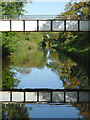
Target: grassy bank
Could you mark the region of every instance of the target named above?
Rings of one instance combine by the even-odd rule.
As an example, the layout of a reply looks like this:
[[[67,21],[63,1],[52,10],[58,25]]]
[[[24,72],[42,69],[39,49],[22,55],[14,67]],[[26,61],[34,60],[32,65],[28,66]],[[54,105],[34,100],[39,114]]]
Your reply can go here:
[[[29,32],[24,33],[20,32],[6,32],[2,34],[2,53],[3,57],[14,53],[15,52],[20,51],[24,51],[29,52],[29,50],[33,49],[34,47],[34,49],[38,48],[38,46],[42,40],[43,39],[43,35],[41,33]]]

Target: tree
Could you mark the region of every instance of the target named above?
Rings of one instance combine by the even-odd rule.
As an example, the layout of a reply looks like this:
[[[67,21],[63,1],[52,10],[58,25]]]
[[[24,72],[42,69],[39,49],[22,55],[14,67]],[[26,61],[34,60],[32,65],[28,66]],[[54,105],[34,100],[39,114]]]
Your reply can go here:
[[[20,79],[19,81],[16,77],[15,79],[16,76],[16,73],[13,71],[11,71],[12,67],[11,65],[10,67],[10,59],[6,58],[4,58],[2,62],[2,89],[13,89],[17,87],[20,81]]]
[[[22,2],[3,2],[1,3],[2,15],[7,15],[7,18],[15,18],[19,15],[23,15],[25,13],[23,12],[27,12],[24,10],[24,7],[26,3]],[[12,36],[13,36],[17,33],[13,32],[8,33],[10,32],[5,32],[3,33],[2,34],[2,56],[5,56],[10,54],[10,50],[11,52],[14,50],[11,51],[10,49],[11,49],[12,44],[11,46],[12,42]]]
[[[7,16],[9,15],[11,19],[13,16],[17,17],[15,16],[21,15],[25,12],[24,7],[26,3],[20,2],[0,2],[0,6],[1,12],[0,16],[1,14],[3,15],[7,15]],[[17,87],[20,81],[16,79],[15,79],[14,75],[15,77],[15,73],[10,71],[11,68],[9,67],[4,71],[2,71],[2,88],[4,89],[8,89],[12,88]],[[12,37],[16,35],[16,33],[14,32],[5,32],[3,33],[2,34],[2,56],[6,56],[10,54],[10,52],[13,52],[14,50],[14,48],[12,48],[12,42],[15,46],[16,41],[17,43],[16,39],[14,42],[12,38]]]
[[[15,104],[17,103],[9,104],[11,103],[7,104],[6,108],[4,104],[2,106],[2,118],[5,119],[9,119],[7,118],[12,119],[25,119],[29,120],[30,119],[29,114],[28,110],[29,111],[33,108],[31,107],[28,109],[29,108],[24,105],[26,104]]]
[[[80,17],[84,17],[90,15],[89,10],[89,2],[78,2],[80,3],[76,2],[78,0],[71,0],[70,2],[66,4],[65,8],[65,12],[61,15],[71,15],[70,18],[71,18],[78,17],[76,18]]]
[[[86,89],[86,88],[90,89],[90,86],[88,84],[89,80],[88,82],[88,77],[87,68],[85,68],[81,65],[80,64],[82,63],[79,63],[79,66],[78,63],[74,62],[68,57],[60,51],[57,51],[57,53],[51,53],[49,57],[49,58],[51,62],[50,61],[47,65],[47,67],[51,69],[51,71],[55,72],[60,78],[60,79],[63,83],[64,88],[69,89],[73,89],[77,87],[81,88],[82,89]],[[78,61],[80,62],[82,61]]]
[[[12,15],[10,16],[15,15],[23,15],[24,12],[26,12],[24,8],[26,3],[22,2],[3,2],[1,3],[2,11],[2,15]],[[31,3],[33,2],[30,0],[30,4]]]

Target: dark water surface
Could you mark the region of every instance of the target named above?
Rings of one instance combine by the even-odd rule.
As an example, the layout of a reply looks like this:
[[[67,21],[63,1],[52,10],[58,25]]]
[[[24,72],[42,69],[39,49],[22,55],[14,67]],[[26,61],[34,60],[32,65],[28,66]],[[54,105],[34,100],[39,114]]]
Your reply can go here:
[[[22,53],[21,51],[16,54],[15,53],[12,57],[12,59],[4,58],[3,61],[3,70],[2,68],[3,76],[2,82],[3,84],[3,88],[39,88],[66,89],[66,88],[71,89],[78,88],[84,89],[89,88],[88,81],[88,68],[86,62],[84,65],[84,61],[78,60],[77,62],[77,58],[71,58],[60,51],[53,51],[49,49],[47,50],[42,49],[44,50],[31,50],[30,52],[26,53]],[[10,108],[15,109],[16,106],[18,106],[17,112],[15,112],[16,116],[18,112],[21,109],[24,111],[18,114],[19,117],[22,116],[21,114],[23,113],[23,117],[27,118],[31,117],[32,118],[77,118],[77,120],[79,120],[79,118],[85,118],[88,120],[89,113],[88,104],[82,105],[53,105],[31,104],[9,104],[7,105],[8,111]],[[9,82],[10,84],[8,85],[7,81],[5,81],[5,76],[10,80]],[[12,110],[12,116],[14,114]],[[5,108],[5,106],[2,107]],[[12,80],[13,78],[13,82]]]

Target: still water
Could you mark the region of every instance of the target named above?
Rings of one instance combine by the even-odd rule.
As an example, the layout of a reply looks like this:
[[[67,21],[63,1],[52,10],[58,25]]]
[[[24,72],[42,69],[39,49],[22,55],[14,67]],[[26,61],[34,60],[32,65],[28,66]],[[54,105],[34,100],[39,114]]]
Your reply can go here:
[[[12,55],[12,59],[4,58],[3,61],[3,71],[2,69],[3,75],[3,82],[2,80],[3,89],[10,88],[42,88],[63,89],[67,88],[69,89],[80,88],[84,88],[82,89],[88,88],[88,79],[87,66],[80,61],[77,61],[77,58],[71,58],[60,51],[53,51],[49,49],[37,50],[39,49],[35,50],[31,50],[30,53],[23,53],[19,52],[13,56]],[[13,118],[16,113],[16,117],[19,110],[20,111],[21,108],[24,111],[22,112],[19,112],[18,118],[22,116],[22,113],[23,113],[23,118],[48,118],[77,118],[77,120],[80,118],[84,118],[88,119],[89,111],[88,107],[90,107],[87,104],[83,105],[62,105],[51,105],[45,104],[47,105],[39,104],[8,104],[7,107],[8,108],[7,110],[8,112],[10,108],[12,109],[11,111]],[[9,85],[7,81],[5,81],[5,76],[9,81]],[[11,116],[4,111],[2,112],[4,113],[5,112],[6,116]],[[4,105],[3,106],[4,110],[5,110],[6,109]],[[14,110],[16,108],[17,110],[13,112],[13,108]]]
[[[15,76],[18,78],[20,78],[20,82],[18,86],[18,88],[24,88],[22,89],[27,88],[45,88],[60,89],[64,89],[64,88],[62,80],[60,80],[59,76],[53,71],[52,70],[50,67],[48,67],[49,64],[54,62],[55,61],[49,58],[50,56],[50,50],[46,51],[44,51],[48,53],[44,53],[42,54],[46,54],[46,60],[42,68],[32,67],[32,66],[29,68],[27,69],[26,67],[26,71],[29,70],[30,70],[30,72],[25,74],[25,73],[20,72],[16,72],[18,71],[14,69],[11,71],[13,71],[18,74]],[[16,66],[16,69],[20,70],[22,69],[23,71],[23,67],[19,67],[17,68]],[[29,61],[33,61],[32,59]],[[37,59],[36,57],[35,59]],[[40,64],[41,66],[41,63]]]

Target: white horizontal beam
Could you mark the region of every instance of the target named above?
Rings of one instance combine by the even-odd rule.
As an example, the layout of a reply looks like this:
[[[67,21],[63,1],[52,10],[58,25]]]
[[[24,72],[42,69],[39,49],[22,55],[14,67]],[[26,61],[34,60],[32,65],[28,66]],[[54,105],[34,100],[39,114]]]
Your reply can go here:
[[[27,31],[41,31],[39,32],[43,31],[47,31],[48,33],[48,31],[52,32],[51,31],[53,32],[58,31],[56,32],[65,31],[90,31],[90,21],[78,20],[4,20],[0,21],[0,32],[11,31],[22,31],[20,32]]]
[[[38,102],[42,102],[57,103],[61,103],[59,102],[67,103],[71,102],[75,103],[75,102],[79,103],[84,102],[90,102],[89,97],[90,92],[86,91],[66,91],[62,90],[64,91],[0,91],[0,102],[32,102],[30,103]]]

